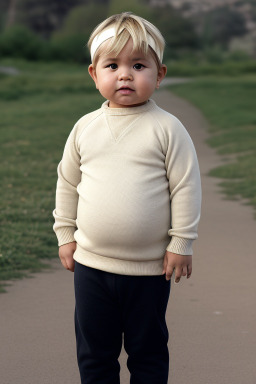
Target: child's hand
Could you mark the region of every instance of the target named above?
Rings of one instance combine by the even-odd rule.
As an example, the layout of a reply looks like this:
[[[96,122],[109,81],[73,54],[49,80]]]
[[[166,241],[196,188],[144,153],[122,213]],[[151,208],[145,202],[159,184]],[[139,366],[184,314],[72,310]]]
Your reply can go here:
[[[174,270],[175,270],[175,283],[179,283],[181,276],[187,276],[188,279],[191,275],[192,271],[192,256],[190,255],[181,255],[173,253],[166,251],[164,259],[163,270],[163,274],[166,274],[166,280],[170,280]]]
[[[73,258],[73,255],[76,249],[76,242],[70,242],[72,243],[65,244],[59,247],[59,255],[62,265],[68,270],[72,272],[74,272],[75,264],[75,262]]]

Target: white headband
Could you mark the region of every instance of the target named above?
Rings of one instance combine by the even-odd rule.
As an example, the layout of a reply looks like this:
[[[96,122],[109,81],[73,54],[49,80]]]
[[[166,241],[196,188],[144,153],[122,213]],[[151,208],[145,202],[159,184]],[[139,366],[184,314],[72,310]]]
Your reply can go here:
[[[91,59],[93,62],[93,58],[95,54],[95,53],[98,48],[102,43],[110,38],[115,36],[115,28],[110,28],[106,30],[105,30],[99,34],[95,36],[95,37],[92,42],[91,47]],[[154,50],[158,57],[160,61],[161,63],[162,61],[163,56],[160,51],[160,50],[157,46],[153,38],[147,33],[147,42],[150,47]],[[120,33],[122,31],[121,29]]]

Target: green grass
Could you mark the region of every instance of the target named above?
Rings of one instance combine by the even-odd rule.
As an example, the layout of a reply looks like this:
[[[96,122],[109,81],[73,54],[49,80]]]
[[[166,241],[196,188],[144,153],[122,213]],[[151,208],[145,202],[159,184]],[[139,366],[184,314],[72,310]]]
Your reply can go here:
[[[217,150],[220,155],[235,155],[235,159],[211,171],[210,175],[223,179],[221,185],[229,198],[236,199],[244,199],[256,209],[256,113],[255,109],[256,91],[256,75],[244,75],[232,78],[230,77],[219,77],[201,78],[189,83],[174,86],[170,88],[176,94],[189,100],[201,110],[210,123],[210,136],[208,143]]]
[[[87,69],[80,66],[63,66],[59,64],[35,64],[20,62],[14,64],[22,72],[17,76],[0,75],[1,86],[0,97],[1,120],[0,125],[1,142],[0,147],[0,166],[1,189],[0,214],[1,226],[0,272],[1,290],[4,290],[4,281],[22,276],[37,271],[46,266],[46,261],[57,256],[58,251],[56,237],[52,230],[53,220],[51,212],[54,208],[55,190],[57,176],[56,169],[61,157],[66,139],[75,122],[83,115],[100,106],[103,100],[95,90],[94,86],[87,73]]]
[[[242,60],[241,61],[237,60],[220,59],[220,62],[211,62],[194,57],[190,57],[185,60],[171,60],[167,61],[168,76],[185,77],[199,77],[212,75],[219,76],[232,76],[230,77],[239,76],[242,74],[256,74],[256,61],[252,59]]]

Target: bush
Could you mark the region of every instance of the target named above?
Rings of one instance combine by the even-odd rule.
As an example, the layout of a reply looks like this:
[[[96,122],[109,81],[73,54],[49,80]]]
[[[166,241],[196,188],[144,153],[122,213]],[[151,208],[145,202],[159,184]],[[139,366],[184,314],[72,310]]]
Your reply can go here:
[[[55,37],[49,42],[48,46],[43,55],[43,59],[48,59],[61,60],[82,63],[90,61],[90,58],[88,48],[86,47],[87,37],[80,34],[71,35],[60,37]]]
[[[41,60],[45,61],[52,60],[63,60],[66,62],[78,62],[76,63],[90,62],[89,53],[86,44],[88,36],[84,36],[81,34],[55,37],[48,41],[44,40],[36,35],[24,26],[16,26],[11,28],[10,28],[0,36],[0,57],[9,57],[22,58],[33,61]]]
[[[25,58],[29,60],[38,60],[40,57],[45,42],[24,26],[18,26],[18,25],[7,29],[0,37],[0,56],[17,57],[21,57]]]
[[[250,55],[244,51],[238,50],[233,50],[235,51],[231,51],[228,55],[228,59],[231,61],[235,61],[244,62],[250,60]]]

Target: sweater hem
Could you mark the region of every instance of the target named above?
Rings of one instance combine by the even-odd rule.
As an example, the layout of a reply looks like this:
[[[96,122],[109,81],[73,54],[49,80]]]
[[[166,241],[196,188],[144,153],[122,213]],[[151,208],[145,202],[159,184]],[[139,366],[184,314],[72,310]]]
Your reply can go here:
[[[163,267],[163,263],[164,257],[160,259],[154,260],[139,261],[118,259],[113,257],[102,256],[88,251],[83,249],[77,245],[77,249],[74,254],[74,260],[81,264],[91,268],[98,269],[104,271],[122,275],[143,276],[147,276],[162,275]]]

